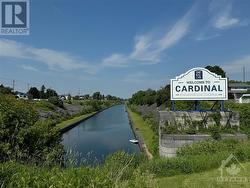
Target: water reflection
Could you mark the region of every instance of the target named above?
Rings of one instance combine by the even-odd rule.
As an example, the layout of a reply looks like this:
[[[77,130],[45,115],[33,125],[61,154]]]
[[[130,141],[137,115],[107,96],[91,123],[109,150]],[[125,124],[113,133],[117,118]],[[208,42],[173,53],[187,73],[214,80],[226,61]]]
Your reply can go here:
[[[117,151],[121,150],[125,151],[129,153],[138,153],[140,148],[136,145],[130,143],[128,139],[135,138],[129,124],[127,113],[124,105],[117,105],[106,110],[81,123],[72,129],[67,132],[63,134],[63,144],[66,150],[71,151],[73,153],[77,153],[76,157],[79,162],[83,160],[87,163],[92,164],[97,162],[102,162],[106,156]]]

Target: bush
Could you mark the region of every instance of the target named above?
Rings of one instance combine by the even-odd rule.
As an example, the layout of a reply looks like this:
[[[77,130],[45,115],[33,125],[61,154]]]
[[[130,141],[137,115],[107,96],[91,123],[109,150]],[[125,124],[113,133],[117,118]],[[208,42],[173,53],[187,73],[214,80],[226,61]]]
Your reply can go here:
[[[194,127],[189,127],[185,132],[188,134],[196,134],[197,131],[196,130]]]
[[[2,96],[0,100],[0,160],[1,162],[9,160],[13,160],[29,162],[44,162],[48,163],[53,162],[59,162],[60,157],[63,153],[63,149],[60,143],[61,140],[57,130],[54,129],[54,124],[49,121],[38,121],[38,115],[34,108],[26,101],[17,100],[13,97],[9,96]]]
[[[35,123],[38,119],[38,115],[34,108],[25,101],[17,100],[12,96],[4,95],[0,97],[0,161],[4,161],[10,157],[14,157],[21,153],[25,149],[22,142],[24,138],[23,135],[25,131]]]
[[[60,98],[59,100],[59,97],[55,96],[54,97],[50,97],[48,98],[48,102],[49,102],[55,105],[56,106],[60,107],[61,108],[65,107],[63,106],[63,102]]]
[[[177,125],[173,124],[169,124],[168,122],[165,122],[165,127],[162,128],[162,132],[168,134],[176,134],[180,132],[178,129]]]
[[[232,152],[238,147],[241,145],[246,145],[246,143],[250,144],[249,142],[241,142],[234,140],[223,140],[219,141],[213,140],[206,140],[208,141],[204,141],[196,143],[182,147],[177,150],[177,156],[189,156],[205,154],[206,155],[218,153],[222,151],[225,151]]]
[[[209,130],[211,133],[212,138],[216,140],[221,140],[220,129],[220,127],[216,125],[216,126],[209,127]]]

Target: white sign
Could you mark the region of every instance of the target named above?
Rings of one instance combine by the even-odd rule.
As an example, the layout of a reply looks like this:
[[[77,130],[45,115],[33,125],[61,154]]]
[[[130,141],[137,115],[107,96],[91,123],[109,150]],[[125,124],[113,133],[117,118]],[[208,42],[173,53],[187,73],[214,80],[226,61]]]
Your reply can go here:
[[[219,75],[215,74],[204,68],[201,68],[197,67],[199,68],[194,68],[181,75],[176,77],[176,79],[171,79],[171,100],[228,100],[228,93],[227,78],[223,78]]]

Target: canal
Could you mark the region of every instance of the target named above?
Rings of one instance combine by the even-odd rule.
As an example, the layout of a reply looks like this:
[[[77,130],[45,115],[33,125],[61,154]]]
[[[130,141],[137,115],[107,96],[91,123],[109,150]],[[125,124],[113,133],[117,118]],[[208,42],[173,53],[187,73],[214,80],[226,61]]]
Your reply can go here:
[[[75,158],[77,160],[77,164],[95,164],[102,163],[107,155],[111,154],[117,151],[125,151],[129,153],[139,153],[140,151],[138,145],[135,145],[129,142],[129,139],[135,139],[134,135],[129,123],[128,115],[125,109],[125,105],[116,105],[99,113],[87,120],[80,123],[71,129],[67,132],[63,134],[63,142],[64,147],[67,152],[72,151],[71,157]]]

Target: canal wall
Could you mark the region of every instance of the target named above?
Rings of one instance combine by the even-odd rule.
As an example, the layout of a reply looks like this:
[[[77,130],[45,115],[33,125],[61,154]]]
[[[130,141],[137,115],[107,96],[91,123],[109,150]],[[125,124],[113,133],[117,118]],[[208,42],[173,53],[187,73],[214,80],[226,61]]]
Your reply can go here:
[[[169,157],[175,157],[176,155],[177,149],[186,145],[188,145],[202,141],[209,140],[207,139],[212,139],[211,135],[204,134],[190,135],[184,135],[166,134],[162,134],[160,135],[159,152],[160,156]],[[243,134],[222,134],[221,137],[223,139],[230,139],[241,140],[245,140],[247,139],[247,135]]]
[[[204,141],[209,139],[213,139],[211,135],[205,134],[187,134],[183,135],[179,134],[167,134],[163,132],[166,122],[170,125],[174,125],[180,128],[188,128],[194,122],[202,122],[202,124],[205,128],[216,125],[215,119],[213,119],[213,114],[216,112],[202,112],[190,111],[192,112],[184,111],[159,111],[160,116],[159,127],[160,127],[159,132],[159,155],[166,157],[172,157],[176,156],[177,149],[186,145],[189,145],[197,142]],[[235,127],[239,128],[239,112],[219,112],[220,118],[218,120],[221,126],[228,126]],[[238,133],[239,134],[221,134],[221,139],[228,139],[243,140],[247,139],[247,135]],[[198,127],[195,128],[198,130]]]
[[[236,126],[239,130],[240,120],[239,112],[225,111],[218,112],[208,111],[159,111],[160,121],[160,122],[164,122],[162,123],[168,122],[168,124],[176,125],[180,125],[182,127],[187,127],[194,122],[202,122],[205,128],[216,125],[218,123],[222,126],[227,126],[234,127]]]

